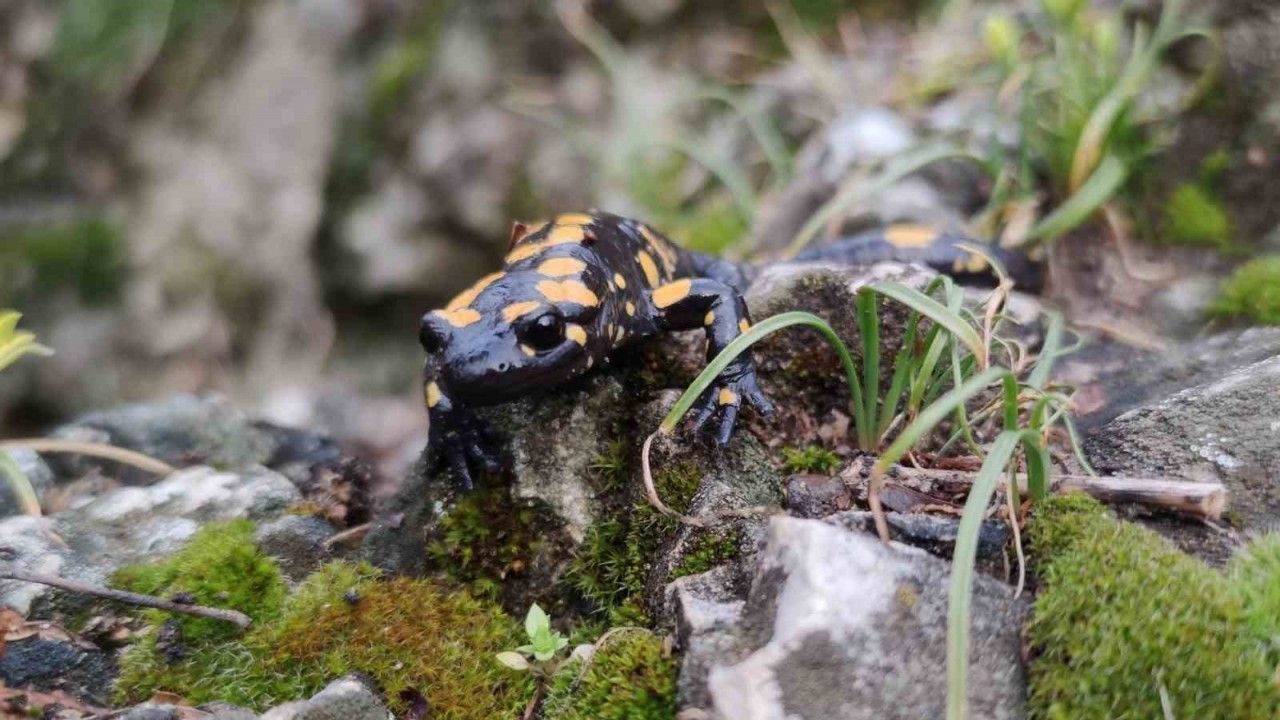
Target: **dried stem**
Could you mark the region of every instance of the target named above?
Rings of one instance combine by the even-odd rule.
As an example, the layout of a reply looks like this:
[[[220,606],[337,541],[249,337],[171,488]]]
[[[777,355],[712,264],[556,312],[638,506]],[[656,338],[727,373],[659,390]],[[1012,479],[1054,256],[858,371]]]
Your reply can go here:
[[[0,441],[0,450],[24,449],[39,452],[67,453],[85,455],[110,460],[131,466],[153,474],[166,475],[175,472],[175,468],[165,463],[138,452],[106,444],[46,438],[25,438]]]
[[[157,597],[86,584],[54,576],[38,574],[12,569],[0,570],[0,579],[8,579],[45,585],[74,593],[90,595],[114,601],[232,623],[242,630],[247,629],[252,623],[252,619],[246,615],[237,611],[175,602]]]

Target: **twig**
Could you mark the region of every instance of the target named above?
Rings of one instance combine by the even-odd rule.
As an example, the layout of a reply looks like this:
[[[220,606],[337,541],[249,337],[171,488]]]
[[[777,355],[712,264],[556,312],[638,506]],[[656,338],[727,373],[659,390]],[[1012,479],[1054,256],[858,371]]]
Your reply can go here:
[[[531,720],[535,714],[545,693],[547,681],[540,681],[537,686],[534,694],[528,703],[522,715],[522,720]]]
[[[175,602],[157,597],[91,585],[48,575],[38,574],[12,569],[0,570],[0,579],[8,579],[45,585],[74,593],[91,595],[114,601],[228,622],[245,631],[252,623],[252,618],[235,610],[222,609]]]
[[[1104,503],[1130,503],[1171,510],[1210,520],[1220,519],[1227,506],[1228,490],[1224,485],[1217,483],[1185,481],[1165,478],[1099,477],[1084,475],[1062,475],[1051,480],[1051,490],[1056,493],[1083,492]],[[915,469],[908,466],[897,466],[897,482],[914,480],[918,483],[972,483],[977,474],[960,471]],[[864,473],[871,473],[873,460],[859,457],[845,472],[846,476],[860,477]],[[1027,480],[1025,474],[1018,474],[1017,479],[1019,492],[1027,492]],[[872,476],[872,488],[876,489],[878,478],[883,485],[883,479]],[[874,509],[879,498],[870,498]]]
[[[46,438],[26,438],[0,441],[0,450],[24,449],[41,452],[70,453],[102,458],[132,466],[147,472],[159,475],[166,475],[175,472],[175,468],[165,463],[138,452],[106,444]]]
[[[327,538],[323,543],[324,547],[328,549],[355,539],[360,539],[367,535],[371,527],[371,523],[364,523],[339,532]]]

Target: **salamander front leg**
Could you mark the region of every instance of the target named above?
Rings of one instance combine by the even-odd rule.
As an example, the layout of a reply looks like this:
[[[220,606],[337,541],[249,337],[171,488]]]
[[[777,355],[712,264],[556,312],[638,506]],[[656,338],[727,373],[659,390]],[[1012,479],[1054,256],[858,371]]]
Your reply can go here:
[[[707,358],[709,362],[751,325],[745,302],[733,288],[719,281],[706,278],[677,280],[654,289],[651,296],[660,326],[668,330],[684,330],[704,328],[708,339]],[[754,361],[750,352],[744,352],[731,362],[695,404],[694,427],[699,430],[713,416],[719,415],[717,439],[721,446],[727,444],[732,434],[741,407],[744,401],[764,415],[772,414],[773,406],[758,386]]]
[[[478,466],[489,472],[496,472],[501,465],[492,447],[492,441],[483,422],[467,407],[453,403],[438,381],[427,379],[425,387],[425,398],[429,415],[429,445],[436,450],[436,463],[446,468],[466,492],[473,489],[471,466]]]

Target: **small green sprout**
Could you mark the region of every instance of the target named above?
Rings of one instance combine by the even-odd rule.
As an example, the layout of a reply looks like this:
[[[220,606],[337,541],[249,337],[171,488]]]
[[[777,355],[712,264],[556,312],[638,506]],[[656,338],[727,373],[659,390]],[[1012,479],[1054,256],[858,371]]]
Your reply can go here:
[[[529,643],[518,647],[515,651],[505,651],[497,654],[496,658],[500,664],[519,672],[530,671],[542,678],[551,677],[563,663],[555,662],[555,658],[569,643],[568,638],[553,630],[549,616],[536,602],[528,610],[524,624]]]
[[[15,310],[0,310],[0,371],[27,355],[37,355],[44,356],[51,355],[53,350],[36,342],[34,334],[28,331],[17,331],[17,324],[22,315]]]

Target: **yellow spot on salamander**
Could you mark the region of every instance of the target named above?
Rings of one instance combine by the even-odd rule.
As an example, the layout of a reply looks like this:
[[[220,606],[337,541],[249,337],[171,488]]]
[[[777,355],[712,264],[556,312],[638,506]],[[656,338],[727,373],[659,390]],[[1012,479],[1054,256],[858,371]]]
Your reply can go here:
[[[581,243],[585,237],[582,227],[574,225],[557,225],[540,241],[519,244],[507,254],[505,260],[509,265],[536,256],[546,249],[555,245]]]
[[[509,324],[519,318],[533,312],[542,306],[542,303],[538,301],[524,301],[509,304],[502,309],[502,315],[505,321]]]
[[[896,247],[907,248],[917,248],[926,247],[934,242],[939,237],[940,233],[938,229],[930,226],[910,224],[895,224],[887,227],[884,231],[885,240]]]
[[[738,403],[738,397],[734,391],[726,387],[719,390],[718,401],[720,405],[732,405]]]
[[[520,346],[521,351],[527,356],[532,357],[536,354],[536,351],[531,347],[522,343]]]
[[[592,223],[595,219],[590,215],[582,213],[567,213],[556,216],[556,221],[557,225],[586,225]]]
[[[547,247],[564,244],[581,243],[585,237],[583,230],[580,226],[574,225],[557,225],[549,233],[543,243]]]
[[[592,307],[598,305],[598,297],[580,281],[574,280],[557,281],[549,280],[542,280],[536,284],[535,288],[548,302],[555,303],[565,302],[578,304],[587,307]]]
[[[958,258],[953,262],[953,271],[959,273],[963,272],[974,273],[982,272],[988,268],[988,260],[977,253],[967,253],[964,257]]]
[[[690,292],[692,280],[688,279],[683,279],[660,286],[652,292],[653,303],[659,308],[666,308],[686,298]]]
[[[459,328],[465,327],[482,319],[480,313],[471,308],[464,307],[451,310],[435,310],[434,313],[442,317],[454,327]]]
[[[657,267],[651,255],[645,251],[642,250],[637,253],[636,258],[644,274],[649,285],[653,287],[659,283],[660,277]]]
[[[615,273],[614,278],[614,282],[619,289],[626,289],[626,281],[624,277],[621,273]]]
[[[710,326],[714,323],[715,317],[714,311],[708,311],[704,317],[704,326]]]
[[[567,324],[565,328],[565,333],[566,337],[572,340],[580,345],[585,346],[587,340],[587,336],[586,332],[582,326],[577,324]]]
[[[439,388],[436,382],[432,381],[426,385],[424,394],[425,396],[425,401],[428,408],[433,408],[439,403],[441,396]]]
[[[495,281],[503,276],[503,272],[495,272],[481,278],[469,288],[456,296],[447,304],[445,309],[450,311],[455,310],[469,306],[479,295],[483,290]]]
[[[745,318],[740,320],[738,326],[740,333],[744,333],[748,331],[752,325],[748,322]]]
[[[627,301],[625,304],[625,310],[628,316],[634,317],[636,308],[633,302]]]
[[[674,273],[676,266],[676,255],[668,242],[658,236],[646,226],[641,225],[640,231],[650,246],[660,258],[668,274]]]
[[[559,258],[554,258],[543,261],[537,268],[538,272],[549,277],[560,277],[574,275],[580,272],[586,268],[586,263],[576,258],[564,257]]]

